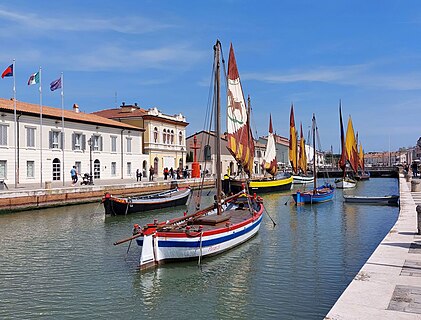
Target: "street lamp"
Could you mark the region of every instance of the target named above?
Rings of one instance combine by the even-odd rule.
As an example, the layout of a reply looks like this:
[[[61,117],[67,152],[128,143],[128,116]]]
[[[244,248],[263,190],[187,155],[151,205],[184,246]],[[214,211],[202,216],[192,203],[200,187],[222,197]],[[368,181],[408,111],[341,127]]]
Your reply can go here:
[[[88,143],[90,151],[90,166],[89,183],[91,185],[93,185],[93,181],[92,168],[92,138],[89,138]]]

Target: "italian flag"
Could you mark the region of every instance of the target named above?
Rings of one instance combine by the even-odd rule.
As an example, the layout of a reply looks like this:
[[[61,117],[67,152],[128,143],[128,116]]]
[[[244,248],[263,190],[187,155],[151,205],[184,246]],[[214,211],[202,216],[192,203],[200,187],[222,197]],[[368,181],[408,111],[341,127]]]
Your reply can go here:
[[[29,77],[28,81],[28,85],[33,85],[39,83],[39,72],[33,74]]]

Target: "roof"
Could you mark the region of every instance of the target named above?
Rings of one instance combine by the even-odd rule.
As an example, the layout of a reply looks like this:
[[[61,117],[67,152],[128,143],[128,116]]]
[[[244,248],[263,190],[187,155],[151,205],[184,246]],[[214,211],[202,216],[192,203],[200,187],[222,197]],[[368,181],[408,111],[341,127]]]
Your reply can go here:
[[[89,124],[102,125],[113,127],[142,131],[143,130],[137,127],[117,121],[113,120],[97,115],[93,114],[89,114],[81,112],[76,112],[72,110],[62,110],[61,108],[57,108],[46,106],[42,106],[42,116],[48,118],[61,119],[63,114],[65,120],[69,121],[87,123]],[[20,113],[36,116],[40,115],[40,104],[34,104],[18,101],[16,101],[16,111]],[[14,111],[14,102],[12,98],[11,100],[0,98],[0,110],[7,111]]]

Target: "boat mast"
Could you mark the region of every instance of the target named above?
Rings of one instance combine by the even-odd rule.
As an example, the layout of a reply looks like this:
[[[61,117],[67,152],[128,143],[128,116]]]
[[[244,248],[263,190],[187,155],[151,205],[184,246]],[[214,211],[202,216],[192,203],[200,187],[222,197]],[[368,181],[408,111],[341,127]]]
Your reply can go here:
[[[221,44],[218,39],[214,46],[215,64],[216,69],[215,72],[215,86],[216,103],[215,114],[216,136],[216,181],[217,203],[217,214],[220,215],[222,210],[221,209],[221,195],[222,191],[221,170],[221,142],[220,133],[221,129],[220,116],[220,56]]]
[[[315,115],[313,112],[312,126],[314,127],[312,128],[313,134],[313,164],[314,182],[314,194],[315,194],[317,186],[317,182],[316,161],[316,145],[315,140],[316,126]]]

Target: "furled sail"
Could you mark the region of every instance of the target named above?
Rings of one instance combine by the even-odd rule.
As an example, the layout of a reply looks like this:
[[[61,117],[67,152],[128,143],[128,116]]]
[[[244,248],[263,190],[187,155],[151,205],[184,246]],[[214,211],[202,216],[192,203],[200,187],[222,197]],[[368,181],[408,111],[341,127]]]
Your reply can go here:
[[[338,164],[339,166],[343,171],[344,176],[345,176],[346,164],[347,159],[346,150],[345,138],[343,124],[341,108],[341,103],[340,101],[339,110],[340,120],[341,140],[341,156]]]
[[[293,105],[291,105],[290,118],[290,129],[289,150],[289,158],[293,173],[297,174],[298,170],[298,166],[297,147],[297,135],[295,125],[294,114]]]
[[[242,88],[235,58],[232,43],[230,49],[228,65],[228,89],[227,93],[228,97],[227,114],[227,130],[228,148],[231,153],[243,168],[247,174],[251,175],[253,171],[254,151],[254,143],[248,119],[249,115],[246,106]]]
[[[348,124],[347,127],[345,147],[346,149],[347,159],[349,162],[354,172],[357,173],[358,169],[358,154],[356,141],[353,127],[352,122],[351,116],[349,116]]]
[[[269,131],[267,143],[266,150],[264,158],[264,167],[267,172],[272,175],[276,175],[277,171],[276,149],[274,135],[273,136],[273,131],[271,115],[270,114]]]
[[[307,171],[307,157],[305,147],[305,140],[303,134],[302,124],[300,122],[300,144],[299,159],[298,166],[305,175]]]

